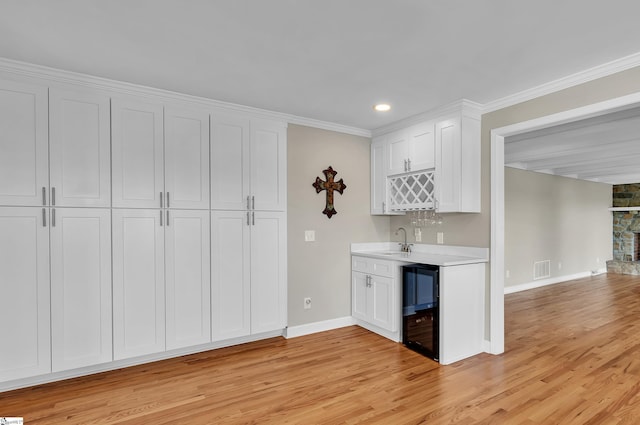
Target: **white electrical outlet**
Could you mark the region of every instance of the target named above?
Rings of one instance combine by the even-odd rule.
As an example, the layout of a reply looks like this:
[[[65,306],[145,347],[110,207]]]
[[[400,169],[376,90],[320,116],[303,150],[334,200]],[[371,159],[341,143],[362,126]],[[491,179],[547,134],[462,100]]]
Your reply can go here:
[[[305,299],[304,297],[304,309],[311,309],[311,299],[310,297],[306,297]]]
[[[437,244],[443,244],[444,242],[444,236],[443,232],[437,232]]]
[[[313,230],[305,230],[305,241],[307,242],[311,242],[315,241],[315,231]]]
[[[562,268],[562,262],[558,262],[558,270],[561,270]]]
[[[421,242],[422,240],[421,229],[418,227],[417,226],[414,230],[415,241],[417,242]]]
[[[510,278],[510,271],[508,270],[506,270],[505,275],[506,278]]]

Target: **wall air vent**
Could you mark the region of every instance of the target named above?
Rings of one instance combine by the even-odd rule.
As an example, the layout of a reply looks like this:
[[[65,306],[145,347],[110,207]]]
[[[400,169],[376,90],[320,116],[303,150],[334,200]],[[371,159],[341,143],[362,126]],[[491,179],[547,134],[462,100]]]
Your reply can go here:
[[[550,264],[550,260],[544,260],[542,261],[534,262],[533,273],[533,280],[536,280],[550,277],[550,271],[551,267]]]

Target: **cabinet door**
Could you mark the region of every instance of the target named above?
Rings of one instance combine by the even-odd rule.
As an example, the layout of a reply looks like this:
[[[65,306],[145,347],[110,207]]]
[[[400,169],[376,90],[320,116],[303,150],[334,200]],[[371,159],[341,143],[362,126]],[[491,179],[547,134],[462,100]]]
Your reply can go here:
[[[165,231],[166,299],[166,338],[167,350],[211,342],[210,292],[210,226],[209,211],[186,210],[166,210]]]
[[[174,108],[166,108],[164,117],[165,133],[165,184],[166,198],[165,206],[173,208],[196,209],[209,209],[209,115],[205,112]]]
[[[110,97],[93,94],[51,89],[49,110],[50,118],[50,171],[51,205],[61,206],[96,207],[109,207],[111,202],[110,149]]]
[[[411,172],[435,168],[435,143],[434,124],[430,122],[418,124],[413,126],[408,129],[409,150],[409,168]]]
[[[8,208],[0,208],[0,297],[2,308],[3,324],[0,328],[0,340],[3,348],[0,352],[0,381],[16,379],[43,374],[51,371],[49,313],[50,315],[49,258],[49,232],[48,223],[43,221],[46,210],[39,208]]]
[[[52,219],[50,231],[51,245],[51,288],[52,368],[54,372],[112,361],[112,316],[111,293],[111,218],[109,209],[85,209],[57,208],[52,210]]]
[[[460,161],[461,156],[460,147],[460,119],[451,119],[436,124],[436,174],[435,178],[436,198],[440,212],[453,212],[460,211],[460,195],[461,170]]]
[[[395,307],[395,295],[393,279],[386,277],[371,275],[370,285],[372,286],[369,288],[367,308],[368,308],[370,322],[375,325],[393,332],[397,331],[397,316],[399,313]]]
[[[257,210],[286,211],[286,127],[284,123],[259,120],[251,120],[251,184],[252,208]]]
[[[152,104],[134,100],[112,99],[112,191],[114,207],[145,208],[155,208],[160,207],[161,192],[164,192],[163,169],[163,106],[156,104]]]
[[[212,340],[220,340],[249,335],[251,331],[251,309],[250,243],[250,212],[236,211],[211,211],[211,271]]]
[[[33,206],[45,205],[47,201],[43,201],[43,192],[48,186],[48,128],[47,105],[47,88],[34,85],[23,84],[6,81],[0,81],[0,138],[0,205]]]
[[[352,316],[361,320],[370,321],[367,312],[368,277],[366,274],[358,272],[352,272]]]
[[[251,212],[252,216],[251,235],[251,330],[252,334],[282,329],[286,327],[286,305],[287,299],[286,286],[287,282],[286,271],[286,214],[273,212]]]
[[[162,215],[165,211],[157,210],[121,210],[113,209],[112,213],[113,245],[113,286],[114,360],[161,352],[165,350],[165,304],[164,281],[164,231]]]
[[[387,135],[387,167],[386,171],[387,175],[391,175],[400,174],[408,171],[407,166],[407,160],[409,157],[409,145],[405,130],[400,130]]]
[[[249,208],[247,198],[249,194],[250,174],[249,165],[249,156],[250,124],[247,118],[240,116],[214,114],[211,118],[211,209],[241,210]]]

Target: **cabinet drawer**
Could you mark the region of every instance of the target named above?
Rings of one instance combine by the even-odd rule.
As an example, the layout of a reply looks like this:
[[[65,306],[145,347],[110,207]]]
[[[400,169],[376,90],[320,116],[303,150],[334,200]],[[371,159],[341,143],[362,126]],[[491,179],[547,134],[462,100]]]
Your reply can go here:
[[[352,258],[352,271],[356,271],[386,277],[394,277],[395,266],[393,261],[377,259],[368,257],[354,255]]]

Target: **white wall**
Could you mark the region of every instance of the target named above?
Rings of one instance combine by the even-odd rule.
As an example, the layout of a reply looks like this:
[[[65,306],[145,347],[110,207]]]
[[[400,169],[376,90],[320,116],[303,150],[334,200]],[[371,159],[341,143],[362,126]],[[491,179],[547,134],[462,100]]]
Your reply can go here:
[[[597,183],[509,168],[505,166],[505,270],[509,272],[509,277],[505,277],[505,287],[531,283],[533,279],[533,262],[538,261],[551,260],[550,278],[570,275],[605,268],[605,261],[612,258],[612,215],[607,209],[611,204],[612,188],[609,184]]]

